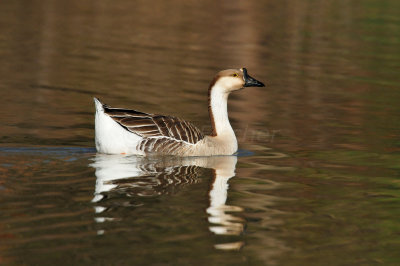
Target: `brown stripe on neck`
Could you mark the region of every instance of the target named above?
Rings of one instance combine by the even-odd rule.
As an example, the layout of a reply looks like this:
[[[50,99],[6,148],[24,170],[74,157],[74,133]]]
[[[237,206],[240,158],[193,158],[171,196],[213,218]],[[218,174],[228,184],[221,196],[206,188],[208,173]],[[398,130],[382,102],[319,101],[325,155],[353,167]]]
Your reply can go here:
[[[214,77],[214,78],[211,82],[208,91],[208,108],[210,119],[212,129],[211,136],[217,136],[216,126],[215,123],[214,116],[211,105],[211,93],[212,89],[217,81],[220,77],[219,75],[218,75]]]

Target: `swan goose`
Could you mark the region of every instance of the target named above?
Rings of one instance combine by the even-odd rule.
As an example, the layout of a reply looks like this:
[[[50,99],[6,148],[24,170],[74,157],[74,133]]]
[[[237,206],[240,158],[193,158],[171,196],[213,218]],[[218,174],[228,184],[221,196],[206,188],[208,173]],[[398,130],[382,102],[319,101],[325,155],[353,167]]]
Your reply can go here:
[[[147,113],[121,108],[113,108],[101,103],[99,99],[94,98],[96,108],[95,121],[95,138],[96,148],[99,153],[114,154],[159,155],[194,156],[231,155],[237,151],[238,147],[237,139],[229,121],[227,107],[227,101],[230,93],[247,87],[264,87],[264,84],[248,75],[246,68],[224,70],[218,73],[211,82],[208,92],[209,112],[212,129],[212,133],[208,135],[203,134],[198,128],[191,123],[176,117]]]

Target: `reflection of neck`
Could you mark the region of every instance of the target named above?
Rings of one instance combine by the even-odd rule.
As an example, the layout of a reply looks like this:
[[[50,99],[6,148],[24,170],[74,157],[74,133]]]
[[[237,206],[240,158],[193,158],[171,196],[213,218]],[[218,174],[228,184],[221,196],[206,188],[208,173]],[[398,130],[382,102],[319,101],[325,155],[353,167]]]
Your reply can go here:
[[[216,162],[213,167],[215,175],[211,189],[209,193],[210,201],[210,205],[206,212],[210,215],[208,219],[212,226],[209,227],[210,231],[218,235],[239,235],[243,230],[243,219],[242,219],[229,213],[232,212],[242,211],[242,208],[235,206],[226,205],[228,190],[228,182],[230,178],[234,177],[237,158],[233,156],[225,157],[225,160],[218,161],[218,157],[216,157]],[[223,247],[216,244],[216,248],[232,249],[236,249],[241,247],[243,243],[241,242],[237,242],[233,243],[225,243]]]
[[[225,204],[227,197],[227,193],[229,185],[228,184],[229,179],[235,176],[235,171],[237,160],[237,156],[217,156],[212,160],[212,164],[207,167],[214,168],[214,179],[209,193],[210,199],[210,207],[217,207]]]
[[[225,205],[227,198],[227,194],[229,186],[228,181],[229,179],[233,177],[235,173],[233,171],[230,173],[226,173],[226,169],[216,169],[215,172],[215,179],[212,185],[212,186],[211,190],[209,194],[210,198],[210,207],[216,207],[220,206]]]
[[[229,121],[227,107],[228,93],[224,93],[225,90],[217,85],[215,85],[209,89],[209,113],[211,122],[212,130],[212,136],[231,135],[235,136],[232,128]]]

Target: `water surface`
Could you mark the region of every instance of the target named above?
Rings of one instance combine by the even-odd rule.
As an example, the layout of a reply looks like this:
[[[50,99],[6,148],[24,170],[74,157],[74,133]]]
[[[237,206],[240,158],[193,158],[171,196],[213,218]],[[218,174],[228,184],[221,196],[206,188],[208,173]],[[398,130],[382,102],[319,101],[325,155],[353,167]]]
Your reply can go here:
[[[160,264],[179,265],[319,265],[400,264],[400,196],[399,192],[400,162],[400,6],[398,1],[244,1],[240,2],[190,1],[52,1],[1,1],[0,6],[0,190],[0,265],[78,265],[85,264],[128,265]],[[234,67],[246,67],[251,75],[267,84],[267,88],[249,88],[231,95],[229,103],[229,114],[239,142],[240,151],[237,155],[212,158],[145,158],[130,156],[109,156],[96,154],[94,147],[94,110],[92,96],[98,97],[111,106],[133,108],[147,112],[175,115],[193,122],[205,131],[210,130],[207,109],[207,87],[217,71]]]

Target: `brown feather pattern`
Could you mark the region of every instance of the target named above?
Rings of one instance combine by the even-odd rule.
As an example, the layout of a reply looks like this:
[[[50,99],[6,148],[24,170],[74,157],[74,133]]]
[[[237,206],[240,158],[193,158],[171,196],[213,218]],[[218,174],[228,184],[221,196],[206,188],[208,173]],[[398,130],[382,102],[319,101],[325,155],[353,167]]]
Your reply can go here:
[[[127,178],[108,181],[106,184],[118,185],[107,193],[109,194],[115,192],[123,192],[131,196],[155,196],[163,194],[172,194],[177,192],[179,188],[182,188],[190,184],[195,184],[201,182],[200,176],[204,173],[204,168],[193,165],[185,166],[180,166],[168,168],[158,167],[154,165],[144,166],[142,171],[149,171],[146,174],[132,178]]]
[[[153,152],[170,154],[177,150],[178,148],[188,144],[195,144],[206,136],[194,125],[177,117],[150,114],[133,110],[114,108],[104,105],[104,112],[108,115],[115,121],[127,130],[144,138],[138,145],[138,149],[145,152]]]

